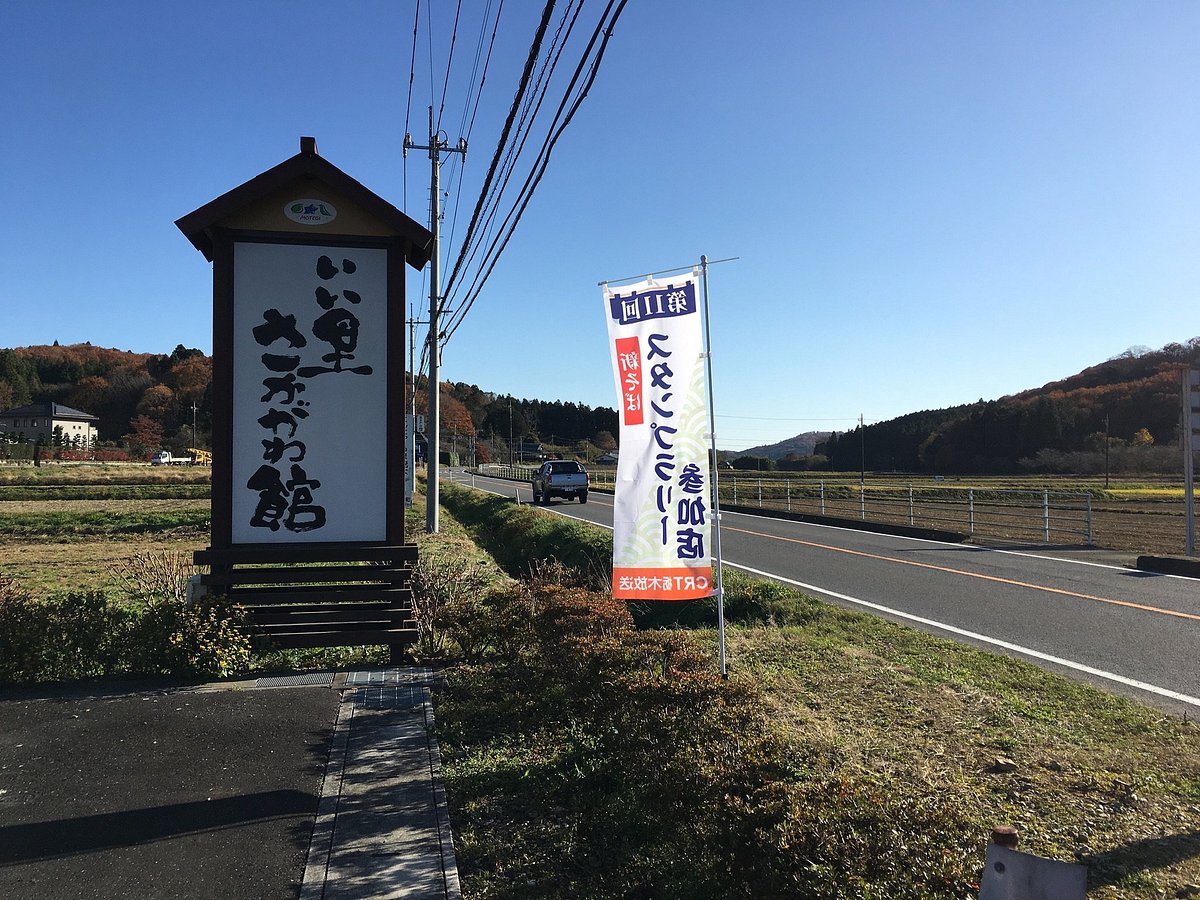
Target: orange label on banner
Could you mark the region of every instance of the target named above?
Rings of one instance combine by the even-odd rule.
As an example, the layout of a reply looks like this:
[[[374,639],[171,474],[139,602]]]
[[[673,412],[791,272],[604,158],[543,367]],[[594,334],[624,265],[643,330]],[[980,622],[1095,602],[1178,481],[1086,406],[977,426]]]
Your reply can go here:
[[[621,387],[621,402],[624,425],[640,425],[644,423],[644,414],[642,402],[643,392],[641,378],[641,355],[639,339],[635,336],[615,339],[615,356]]]
[[[613,596],[620,599],[635,600],[689,600],[704,599],[712,596],[714,590],[711,565],[700,568],[612,568]]]

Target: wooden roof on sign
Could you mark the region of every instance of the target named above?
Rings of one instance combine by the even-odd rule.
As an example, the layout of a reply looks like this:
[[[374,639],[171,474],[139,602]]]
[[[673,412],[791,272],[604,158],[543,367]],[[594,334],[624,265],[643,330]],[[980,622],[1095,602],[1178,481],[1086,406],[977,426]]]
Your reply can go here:
[[[301,137],[299,153],[182,217],[175,224],[208,261],[213,259],[213,228],[227,227],[269,231],[295,231],[300,233],[341,235],[398,236],[404,240],[406,262],[417,270],[429,262],[433,234],[400,210],[318,155],[315,138]],[[290,200],[312,197],[328,201],[337,206],[339,221],[316,227],[293,224],[282,218],[282,207]],[[279,213],[277,222],[267,225],[263,215],[268,210]]]

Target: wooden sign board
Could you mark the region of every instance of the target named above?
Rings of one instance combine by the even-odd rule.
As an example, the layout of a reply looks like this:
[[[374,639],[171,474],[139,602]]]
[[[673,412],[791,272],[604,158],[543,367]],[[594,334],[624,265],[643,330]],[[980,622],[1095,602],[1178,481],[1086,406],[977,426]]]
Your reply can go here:
[[[393,593],[406,589],[404,562],[415,560],[415,548],[404,543],[405,271],[428,263],[432,237],[427,230],[316,154],[315,139],[301,138],[301,152],[180,219],[177,225],[214,265],[212,546],[196,560],[213,565],[210,586],[264,602],[289,602],[320,593],[322,602],[363,598],[360,586],[319,591],[279,584],[276,577],[237,569],[283,561],[295,564],[372,561],[389,563],[396,577],[374,579]]]

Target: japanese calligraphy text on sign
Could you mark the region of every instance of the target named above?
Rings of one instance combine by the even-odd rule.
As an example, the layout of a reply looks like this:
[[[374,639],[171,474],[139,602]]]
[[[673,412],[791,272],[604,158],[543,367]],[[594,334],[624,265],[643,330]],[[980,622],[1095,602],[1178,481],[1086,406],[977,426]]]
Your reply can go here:
[[[384,540],[386,531],[386,500],[380,486],[386,481],[387,446],[386,327],[387,251],[375,248],[237,242],[234,246],[236,276],[234,285],[233,538],[235,543]]]
[[[620,599],[685,600],[709,597],[713,594],[712,571],[709,559],[710,499],[701,320],[694,273],[662,283],[649,280],[613,290],[605,286],[605,305],[615,385],[619,401],[621,438],[614,507],[613,594]]]

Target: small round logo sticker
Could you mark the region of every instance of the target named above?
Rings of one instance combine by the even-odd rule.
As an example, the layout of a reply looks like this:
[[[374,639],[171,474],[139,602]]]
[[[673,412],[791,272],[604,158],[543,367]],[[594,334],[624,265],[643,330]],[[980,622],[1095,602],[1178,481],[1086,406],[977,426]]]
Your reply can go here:
[[[285,215],[294,222],[305,225],[322,225],[333,221],[337,214],[336,208],[329,202],[315,199],[299,199],[286,204],[284,208]]]

